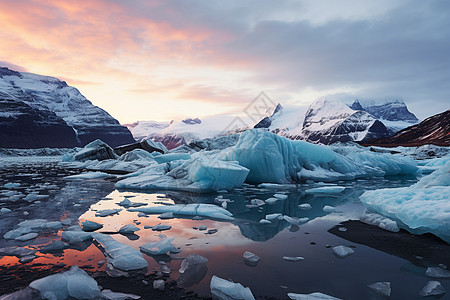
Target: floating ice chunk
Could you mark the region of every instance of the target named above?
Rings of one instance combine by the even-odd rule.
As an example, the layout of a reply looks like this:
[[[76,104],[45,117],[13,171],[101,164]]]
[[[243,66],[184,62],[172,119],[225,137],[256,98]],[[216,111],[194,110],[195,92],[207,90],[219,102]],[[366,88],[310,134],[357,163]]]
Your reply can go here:
[[[177,281],[183,285],[181,286],[188,287],[197,284],[202,281],[205,276],[207,272],[207,265],[208,259],[199,255],[195,254],[191,254],[185,259],[184,259],[179,270],[180,275]]]
[[[40,200],[45,199],[49,197],[49,195],[39,195],[35,193],[30,193],[32,194],[28,194],[24,199],[24,200],[29,202],[33,202],[37,200]]]
[[[439,267],[428,267],[425,273],[427,276],[437,278],[450,278],[450,271],[443,269]]]
[[[131,211],[142,212],[152,214],[159,214],[167,212],[171,212],[175,215],[179,215],[200,216],[213,218],[218,219],[233,220],[232,214],[228,211],[216,205],[212,204],[205,204],[177,204],[168,206],[166,205],[161,206],[145,207],[130,209],[128,210]]]
[[[356,252],[352,249],[352,248],[344,246],[340,245],[342,246],[339,246],[333,247],[333,253],[338,256],[342,258],[344,258]]]
[[[25,263],[23,264],[30,262],[34,260],[37,256],[33,255],[27,255],[29,256],[24,256],[19,259],[20,264],[21,263]]]
[[[447,292],[446,291],[443,287],[439,281],[429,281],[423,288],[420,292],[419,295],[423,297],[432,296],[437,296],[442,295]]]
[[[69,245],[68,244],[63,242],[64,241],[57,240],[56,242],[55,240],[51,242],[51,243],[41,247],[40,250],[42,252],[58,252],[63,250],[69,247]]]
[[[295,262],[304,260],[304,257],[296,256],[298,257],[287,256],[283,256],[283,259],[287,261]]]
[[[15,239],[23,235],[31,233],[38,233],[50,229],[58,229],[63,226],[59,221],[50,222],[44,219],[37,219],[33,220],[29,220],[23,221],[18,224],[18,228],[7,232],[4,236],[5,239]]]
[[[19,187],[21,184],[19,183],[14,183],[11,182],[4,184],[3,187],[10,189]]]
[[[175,216],[173,216],[173,212],[165,212],[167,213],[163,213],[159,216],[158,217],[158,218],[163,219],[171,219]]]
[[[262,206],[266,204],[263,200],[257,199],[252,199],[251,201],[251,205],[257,206],[258,207]]]
[[[284,194],[280,194],[279,193],[275,194],[272,196],[280,200],[284,200],[288,198],[288,196]]]
[[[48,276],[31,282],[29,286],[32,288],[40,291],[42,298],[49,299],[67,299],[70,297],[77,299],[98,299],[100,296],[100,289],[96,281],[92,278],[84,271],[80,269],[76,266],[72,266],[69,271]]]
[[[69,179],[99,179],[104,178],[102,179],[109,178],[115,178],[116,176],[107,173],[101,172],[88,172],[80,174],[67,176],[64,178]]]
[[[327,213],[331,213],[335,212],[335,208],[331,206],[327,205],[325,205],[322,210]]]
[[[158,280],[154,280],[153,283],[153,288],[159,290],[164,290],[165,288],[165,284],[164,280],[160,279]]]
[[[296,188],[296,185],[294,184],[284,184],[266,183],[262,183],[258,185],[258,188],[271,189],[281,190],[282,189],[292,189]]]
[[[12,246],[8,247],[0,248],[0,256],[10,256],[23,257],[33,255],[37,252],[35,251],[27,248],[15,246]]]
[[[92,233],[92,237],[99,243],[101,244],[107,254],[107,260],[117,269],[125,271],[136,270],[142,269],[147,267],[148,265],[147,261],[143,257],[139,250],[137,250],[128,245],[119,242],[114,239],[108,235],[97,233]]]
[[[87,232],[91,232],[99,229],[103,227],[103,225],[99,223],[92,221],[87,220],[83,222],[82,223],[82,230]]]
[[[160,240],[157,242],[153,242],[147,243],[139,247],[142,252],[149,255],[158,255],[165,254],[172,251],[176,251],[178,250],[172,243],[172,242],[174,238],[172,237],[168,237],[161,234],[160,236],[159,234]]]
[[[390,297],[391,293],[391,283],[389,282],[378,282],[374,283],[367,286],[376,293],[382,296],[386,297]]]
[[[395,221],[403,228],[415,234],[420,234],[430,232],[448,242],[450,242],[450,161],[449,161],[439,169],[431,174],[424,177],[417,183],[409,187],[368,191],[361,195],[360,199],[370,212],[375,212]]]
[[[304,294],[288,293],[288,297],[293,300],[342,300],[342,299],[327,295],[319,292],[315,292],[315,293],[308,294]]]
[[[274,214],[269,214],[265,216],[265,219],[271,221],[271,220],[280,219],[280,218],[282,219],[283,217],[281,213],[272,213]]]
[[[198,227],[198,230],[203,231],[207,229],[207,226],[206,225],[202,225]]]
[[[252,266],[256,266],[258,262],[259,262],[261,258],[255,254],[251,252],[247,251],[245,251],[243,255],[245,265],[246,264]]]
[[[366,210],[363,215],[360,217],[360,221],[367,224],[377,226],[385,230],[387,230],[393,232],[398,232],[399,228],[396,222],[395,221],[376,213],[368,213]]]
[[[102,210],[96,211],[95,216],[98,217],[104,217],[112,215],[119,213],[122,209],[104,209],[106,210]]]
[[[28,233],[15,238],[15,240],[22,241],[26,241],[36,238],[38,235],[38,233],[32,232],[33,233]]]
[[[104,289],[101,293],[102,299],[113,300],[126,300],[137,299],[141,299],[141,296],[136,295],[132,294],[128,294],[116,292],[114,292],[108,289]]]
[[[208,261],[208,259],[202,256],[195,254],[190,254],[187,258],[182,261],[179,271],[179,273],[184,274],[182,273],[188,272],[192,269],[196,268],[198,265],[202,265],[207,263]]]
[[[147,204],[148,203],[134,202],[131,201],[127,198],[126,198],[119,203],[117,203],[121,206],[126,207],[133,207],[146,206]]]
[[[298,226],[299,224],[307,222],[309,219],[308,217],[300,218],[292,217],[288,216],[284,215],[286,216],[283,216],[283,219],[292,225],[294,225]]]
[[[279,202],[279,199],[274,197],[273,197],[266,199],[265,202],[266,203],[270,205],[276,203],[278,200]]]
[[[0,209],[0,214],[6,214],[12,212],[12,210],[4,207]]]
[[[160,224],[158,224],[154,226],[152,226],[152,230],[155,231],[162,231],[169,230],[173,227],[170,225],[169,225],[158,223]]]
[[[310,210],[312,208],[310,204],[308,203],[302,203],[304,204],[299,204],[298,207],[299,209],[304,210]]]
[[[135,232],[140,230],[141,229],[137,227],[133,224],[129,224],[124,226],[119,229],[119,233],[124,234],[133,234]]]
[[[81,243],[85,241],[92,240],[92,233],[88,232],[80,231],[73,230],[75,231],[64,231],[62,234],[62,239],[70,244],[76,244]]]
[[[323,186],[325,187],[321,187],[309,189],[304,192],[307,194],[338,194],[345,190],[345,187],[337,186]]]
[[[259,222],[259,223],[264,224],[271,224],[272,222],[268,220],[264,219],[261,219]]]
[[[251,291],[248,287],[244,288],[241,284],[231,282],[213,275],[211,280],[210,285],[211,292],[213,299],[224,300],[253,300],[255,299]]]

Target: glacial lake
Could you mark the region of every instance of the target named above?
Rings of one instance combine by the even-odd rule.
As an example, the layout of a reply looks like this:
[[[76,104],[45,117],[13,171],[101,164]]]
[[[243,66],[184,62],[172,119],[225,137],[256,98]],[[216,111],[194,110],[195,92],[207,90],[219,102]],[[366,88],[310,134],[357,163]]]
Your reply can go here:
[[[153,289],[151,282],[160,268],[159,261],[164,261],[171,270],[170,276],[162,276],[166,280],[177,280],[180,276],[178,270],[184,257],[195,253],[208,259],[207,268],[200,270],[193,276],[179,281],[179,285],[201,297],[211,297],[209,284],[213,275],[242,284],[250,288],[256,299],[288,299],[287,293],[305,293],[320,292],[343,299],[386,299],[367,288],[370,283],[391,281],[392,293],[390,299],[424,299],[418,294],[428,281],[436,280],[425,275],[426,267],[442,264],[450,267],[450,246],[432,235],[415,236],[403,231],[392,233],[358,221],[364,209],[358,197],[366,190],[409,186],[417,182],[417,178],[405,177],[378,178],[371,180],[360,180],[336,183],[346,188],[342,193],[330,195],[306,194],[306,190],[324,185],[319,183],[301,184],[289,189],[261,189],[251,185],[229,192],[201,195],[183,192],[165,191],[141,192],[116,190],[112,179],[69,180],[64,177],[82,172],[78,170],[67,170],[52,158],[40,159],[26,158],[20,159],[0,158],[0,208],[6,207],[13,212],[0,215],[0,236],[17,227],[18,223],[25,220],[42,219],[53,221],[68,219],[73,226],[87,219],[105,225],[98,231],[110,234],[114,239],[137,249],[143,244],[154,241],[159,233],[174,238],[172,243],[182,251],[176,254],[153,256],[143,255],[149,264],[148,270],[139,276],[132,273],[126,282],[133,282],[134,293],[147,289]],[[19,246],[37,250],[35,260],[22,264],[16,256],[0,256],[0,296],[26,287],[32,280],[67,269],[72,265],[78,265],[95,278],[100,278],[103,286],[114,286],[114,280],[106,275],[105,264],[97,264],[106,258],[97,243],[91,241],[54,253],[39,252],[42,246],[60,238],[65,227],[59,230],[40,233],[36,239],[22,242],[0,238],[0,247]],[[209,203],[219,205],[215,200],[218,195],[230,200],[226,208],[233,214],[234,221],[224,221],[176,216],[172,219],[160,220],[158,214],[141,216],[117,204],[126,198],[134,202],[143,202],[150,206],[193,203]],[[261,224],[260,220],[273,213],[310,220],[297,226],[291,226],[287,221],[275,219],[269,224]],[[252,199],[266,200],[276,193],[287,194],[287,199],[256,207],[249,207]],[[15,195],[33,193],[50,196],[34,202],[19,200],[12,202],[7,199]],[[356,253],[344,258],[334,255],[332,248],[340,245],[351,247]],[[247,250],[262,258],[256,266],[246,265],[242,256]],[[117,233],[120,227],[134,223],[140,230],[130,236]],[[104,217],[95,217],[96,210],[123,209],[117,214]],[[158,232],[143,226],[153,226],[160,223],[173,226],[170,230]],[[438,279],[448,293],[439,299],[449,299],[450,279]],[[282,256],[303,257],[301,261],[286,261]],[[306,203],[312,205],[310,210],[300,210],[297,205]],[[19,183],[15,188],[4,188],[5,183]],[[335,212],[323,212],[325,205],[333,207]],[[116,292],[132,292],[130,286],[126,291],[116,287]],[[148,279],[151,283],[147,286],[142,279]],[[197,229],[203,225],[207,226],[206,230]]]

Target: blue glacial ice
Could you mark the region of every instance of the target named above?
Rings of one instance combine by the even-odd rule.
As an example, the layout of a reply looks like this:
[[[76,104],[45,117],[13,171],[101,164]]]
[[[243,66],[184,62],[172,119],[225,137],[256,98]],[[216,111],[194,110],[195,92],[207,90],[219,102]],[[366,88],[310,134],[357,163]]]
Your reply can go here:
[[[428,232],[437,236],[450,243],[450,160],[436,171],[424,177],[418,182],[410,187],[383,189],[365,192],[360,198],[363,203],[368,209],[368,211],[377,213],[396,221],[399,226],[413,233],[420,234]]]
[[[141,212],[151,214],[160,214],[168,212],[171,212],[175,215],[198,216],[207,217],[215,219],[233,220],[232,213],[216,205],[212,204],[177,204],[175,205],[166,205],[147,207],[142,207],[130,209],[127,211]]]
[[[210,285],[211,292],[213,299],[226,300],[253,300],[255,299],[250,289],[247,287],[244,288],[241,284],[231,282],[213,275],[211,280]]]

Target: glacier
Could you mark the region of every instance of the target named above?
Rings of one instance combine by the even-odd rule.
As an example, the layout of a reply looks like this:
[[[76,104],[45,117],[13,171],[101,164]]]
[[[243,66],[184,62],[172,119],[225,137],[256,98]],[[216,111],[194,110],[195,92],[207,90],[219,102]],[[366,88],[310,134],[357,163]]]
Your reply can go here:
[[[410,187],[390,189],[383,189],[367,191],[359,197],[362,202],[367,208],[369,212],[374,212],[382,215],[397,222],[400,227],[405,229],[412,233],[421,234],[429,232],[439,237],[447,242],[450,242],[450,161],[447,161],[444,165],[429,175],[425,176],[418,182]]]

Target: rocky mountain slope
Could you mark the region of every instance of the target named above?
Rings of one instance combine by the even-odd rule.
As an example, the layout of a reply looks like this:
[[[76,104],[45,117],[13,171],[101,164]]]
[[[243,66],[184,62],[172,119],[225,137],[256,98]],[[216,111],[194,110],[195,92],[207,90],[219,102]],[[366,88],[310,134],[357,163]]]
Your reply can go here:
[[[0,66],[0,138],[0,147],[23,148],[54,147],[66,147],[83,146],[95,139],[100,139],[113,146],[135,142],[128,129],[102,109],[94,105],[88,100],[75,88],[56,78],[28,73],[14,71]]]
[[[450,146],[450,109],[444,112],[430,117],[420,123],[406,128],[400,131],[392,137],[370,140],[361,144],[366,145],[375,145],[387,147],[392,146],[392,147],[399,146],[419,146],[427,144],[433,144],[439,146]]]

